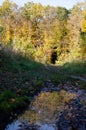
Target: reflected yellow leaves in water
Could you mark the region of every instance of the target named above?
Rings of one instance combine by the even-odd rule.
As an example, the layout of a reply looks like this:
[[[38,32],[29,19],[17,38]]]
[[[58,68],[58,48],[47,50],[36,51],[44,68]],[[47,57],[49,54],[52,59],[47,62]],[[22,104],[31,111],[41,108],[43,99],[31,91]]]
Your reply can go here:
[[[64,90],[62,90],[58,92],[47,92],[41,93],[35,98],[36,99],[32,101],[27,111],[25,111],[25,112],[20,118],[19,116],[19,120],[24,119],[28,120],[31,124],[38,123],[52,123],[54,122],[56,117],[59,111],[60,113],[61,109],[62,111],[64,107],[64,103],[66,103],[70,101],[71,99],[76,97],[76,95],[72,93],[67,92]]]

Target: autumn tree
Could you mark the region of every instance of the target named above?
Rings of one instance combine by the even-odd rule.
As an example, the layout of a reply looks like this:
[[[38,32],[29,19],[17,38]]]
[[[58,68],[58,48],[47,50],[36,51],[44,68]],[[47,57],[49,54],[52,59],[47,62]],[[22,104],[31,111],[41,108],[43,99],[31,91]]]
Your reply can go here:
[[[5,0],[0,7],[0,23],[3,28],[4,32],[4,37],[3,35],[2,41],[3,43],[7,43],[10,42],[10,39],[11,41],[14,36],[14,29],[13,25],[15,24],[13,22],[14,18],[13,20],[14,14],[16,11],[17,5],[16,4],[9,1],[10,0]]]
[[[16,53],[20,53],[25,57],[29,57],[34,58],[34,60],[44,63],[51,63],[56,64],[54,63],[69,62],[78,59],[78,60],[82,57],[83,60],[85,56],[86,44],[85,46],[86,40],[86,2],[76,4],[71,10],[67,10],[66,8],[62,7],[44,6],[43,6],[39,3],[28,2],[21,7],[20,8],[14,3],[9,0],[5,0],[0,7],[0,41],[2,44],[6,44],[10,46]]]

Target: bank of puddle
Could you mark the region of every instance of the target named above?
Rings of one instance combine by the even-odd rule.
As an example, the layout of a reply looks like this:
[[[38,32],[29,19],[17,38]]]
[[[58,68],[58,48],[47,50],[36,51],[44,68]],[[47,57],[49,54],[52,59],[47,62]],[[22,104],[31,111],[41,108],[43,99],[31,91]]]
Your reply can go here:
[[[61,90],[57,92],[42,92],[35,97],[30,104],[28,108],[22,115],[17,118],[17,120],[15,120],[6,126],[5,130],[20,130],[24,129],[25,125],[31,124],[33,126],[37,125],[38,126],[38,130],[56,130],[55,122],[56,118],[60,111],[64,110],[65,104],[66,103],[70,101],[72,99],[76,98],[76,94],[72,93],[69,92],[64,90]]]

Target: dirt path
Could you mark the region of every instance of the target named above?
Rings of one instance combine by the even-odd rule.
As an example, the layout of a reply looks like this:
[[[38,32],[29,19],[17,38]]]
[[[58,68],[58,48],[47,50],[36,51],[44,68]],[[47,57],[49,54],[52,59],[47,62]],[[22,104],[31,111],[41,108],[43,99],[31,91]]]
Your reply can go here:
[[[57,73],[61,71],[59,70],[61,70],[59,66],[47,65],[46,63],[45,68],[45,69],[52,73]],[[80,80],[84,82],[86,82],[86,78],[79,76],[74,75],[70,75],[64,74],[64,76],[71,77],[71,78]]]
[[[82,81],[86,82],[86,79],[82,77],[73,75],[69,76],[74,79],[78,79]]]

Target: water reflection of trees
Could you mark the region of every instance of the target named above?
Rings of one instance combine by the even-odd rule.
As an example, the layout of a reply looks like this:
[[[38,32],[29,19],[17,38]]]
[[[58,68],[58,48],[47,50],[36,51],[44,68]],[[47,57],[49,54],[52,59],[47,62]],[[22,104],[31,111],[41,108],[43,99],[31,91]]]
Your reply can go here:
[[[61,92],[49,92],[41,93],[36,97],[34,101],[32,101],[29,108],[19,119],[22,120],[20,119],[25,119],[32,123],[53,123],[54,119],[55,121],[56,116],[58,113],[59,112],[64,109],[64,103],[70,102],[68,101],[76,96],[77,95],[70,93],[69,93],[63,90],[59,91]]]

